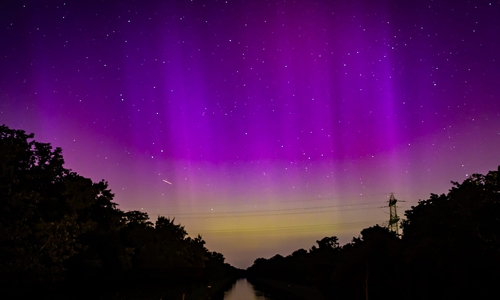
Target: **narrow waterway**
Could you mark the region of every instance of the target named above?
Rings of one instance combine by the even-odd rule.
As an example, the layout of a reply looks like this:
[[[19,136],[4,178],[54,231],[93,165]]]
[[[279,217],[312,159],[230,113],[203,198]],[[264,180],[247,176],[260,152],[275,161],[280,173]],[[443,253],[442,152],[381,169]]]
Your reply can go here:
[[[272,300],[266,297],[257,295],[257,293],[252,284],[243,278],[238,280],[229,291],[224,294],[224,300]]]

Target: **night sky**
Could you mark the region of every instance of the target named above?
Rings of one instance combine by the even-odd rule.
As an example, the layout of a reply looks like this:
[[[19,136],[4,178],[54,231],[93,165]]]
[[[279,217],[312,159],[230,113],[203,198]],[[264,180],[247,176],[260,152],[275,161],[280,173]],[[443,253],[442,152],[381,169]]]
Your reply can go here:
[[[388,223],[387,201],[391,192],[399,199],[398,214],[434,193],[447,193],[452,181],[463,181],[468,175],[496,169],[500,162],[500,1],[360,1],[275,1],[196,0],[158,1],[41,1],[2,0],[0,6],[0,124],[35,133],[35,139],[63,149],[66,167],[94,181],[107,180],[121,210],[143,210],[154,220],[160,215],[173,217],[193,236],[201,234],[209,250],[223,253],[229,264],[246,269],[257,257],[269,257],[277,253],[287,255],[299,248],[309,249],[318,239],[336,234],[344,244],[368,226]]]

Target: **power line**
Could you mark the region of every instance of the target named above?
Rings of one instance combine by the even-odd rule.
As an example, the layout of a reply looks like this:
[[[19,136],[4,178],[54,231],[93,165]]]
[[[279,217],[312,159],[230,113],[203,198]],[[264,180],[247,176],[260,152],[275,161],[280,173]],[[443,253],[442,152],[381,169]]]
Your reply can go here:
[[[263,228],[247,228],[239,229],[217,230],[189,230],[192,232],[199,232],[200,234],[212,236],[215,235],[251,235],[274,234],[293,234],[311,232],[338,231],[346,230],[361,227],[359,226],[373,225],[383,221],[371,220],[373,221],[366,221],[350,222],[338,223],[320,224],[314,225],[292,226],[269,227]]]
[[[168,214],[169,217],[182,217],[182,219],[207,218],[221,218],[246,217],[269,216],[297,215],[306,214],[311,214],[328,213],[338,211],[353,211],[358,210],[379,209],[379,206],[371,207],[361,207],[355,208],[337,209],[340,207],[349,207],[355,205],[344,205],[340,206],[328,206],[308,208],[281,209],[275,210],[244,211],[221,212],[213,213],[195,213],[173,214]],[[162,214],[154,214],[158,216],[162,216]],[[378,201],[377,205],[381,204]],[[367,205],[365,204],[358,204],[361,205]]]
[[[369,202],[371,203],[348,204],[331,205],[321,206],[308,207],[292,208],[275,209],[267,210],[254,210],[234,211],[218,212],[214,212],[217,214],[243,214],[262,213],[275,212],[286,211],[309,210],[319,209],[332,208],[336,208],[356,206],[364,206],[374,204],[378,205],[384,202]],[[215,213],[210,212],[205,213],[181,213],[175,214],[179,216],[184,215],[213,215]]]
[[[274,201],[250,201],[243,203],[236,202],[228,203],[219,202],[217,203],[197,203],[196,206],[199,207],[206,207],[229,206],[242,206],[249,205],[272,204],[285,204],[301,202],[305,203],[327,201],[344,201],[348,199],[364,198],[371,197],[378,197],[382,195],[386,195],[388,193],[379,193],[377,194],[368,194],[361,196],[357,195],[341,197],[317,198],[307,198],[294,200]],[[191,208],[191,205],[175,205],[155,205],[139,206],[142,208]]]

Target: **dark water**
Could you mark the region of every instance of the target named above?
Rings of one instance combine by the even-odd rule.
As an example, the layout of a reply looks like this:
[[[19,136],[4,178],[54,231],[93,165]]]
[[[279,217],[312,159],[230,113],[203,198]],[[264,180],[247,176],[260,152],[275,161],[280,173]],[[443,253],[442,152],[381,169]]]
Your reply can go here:
[[[225,292],[223,300],[272,300],[272,299],[258,294],[262,294],[256,291],[253,285],[245,279],[239,279],[233,286],[229,291]]]

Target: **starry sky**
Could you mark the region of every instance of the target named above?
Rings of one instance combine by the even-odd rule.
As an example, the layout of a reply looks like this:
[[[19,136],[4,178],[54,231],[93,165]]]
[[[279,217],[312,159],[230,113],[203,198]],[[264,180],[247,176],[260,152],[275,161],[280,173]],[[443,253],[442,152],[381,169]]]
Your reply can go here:
[[[368,226],[388,223],[387,201],[391,192],[397,197],[399,215],[431,194],[448,192],[451,180],[461,182],[473,173],[486,173],[500,165],[500,1],[285,0],[242,1],[230,0],[112,1],[37,1],[5,0],[0,2],[0,124],[35,133],[35,139],[62,148],[67,168],[95,181],[107,180],[120,209],[146,211],[154,221],[158,215],[173,217],[193,236],[201,234],[210,250],[223,253],[228,263],[245,269],[257,258],[290,253],[299,248],[309,249],[321,237],[337,235],[344,244]]]

